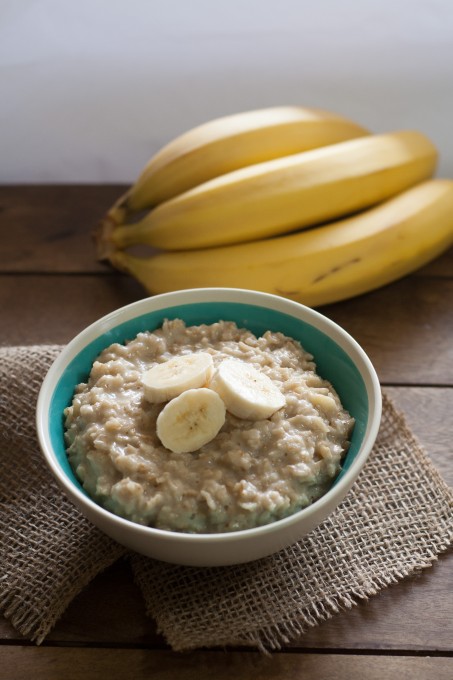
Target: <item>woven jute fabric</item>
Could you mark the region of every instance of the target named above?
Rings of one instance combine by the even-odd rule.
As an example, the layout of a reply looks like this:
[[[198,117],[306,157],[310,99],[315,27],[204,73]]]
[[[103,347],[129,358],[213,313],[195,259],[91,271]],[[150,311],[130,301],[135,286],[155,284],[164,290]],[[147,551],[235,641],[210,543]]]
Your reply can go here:
[[[45,373],[61,348],[56,346],[0,348],[0,609],[18,631],[38,643],[42,641],[73,598],[96,575],[125,554],[131,560],[134,576],[143,594],[148,613],[156,620],[159,630],[175,650],[241,644],[267,651],[277,649],[337,612],[377,593],[380,589],[430,566],[453,540],[453,495],[411,432],[402,417],[385,394],[381,430],[370,458],[350,493],[332,516],[298,543],[270,557],[244,565],[206,569],[175,566],[131,554],[91,526],[62,494],[42,458],[35,433],[35,410],[37,395]]]

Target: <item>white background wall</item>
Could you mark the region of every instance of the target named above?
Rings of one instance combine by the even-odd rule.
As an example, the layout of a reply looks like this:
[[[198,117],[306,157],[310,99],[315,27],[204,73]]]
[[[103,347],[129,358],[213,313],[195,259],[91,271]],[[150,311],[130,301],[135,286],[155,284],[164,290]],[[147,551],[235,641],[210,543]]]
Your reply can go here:
[[[151,154],[176,135],[197,124],[220,115],[277,104],[292,103],[328,108],[349,116],[377,131],[415,127],[430,135],[441,151],[440,175],[453,177],[453,0],[0,0],[0,182],[131,182]]]

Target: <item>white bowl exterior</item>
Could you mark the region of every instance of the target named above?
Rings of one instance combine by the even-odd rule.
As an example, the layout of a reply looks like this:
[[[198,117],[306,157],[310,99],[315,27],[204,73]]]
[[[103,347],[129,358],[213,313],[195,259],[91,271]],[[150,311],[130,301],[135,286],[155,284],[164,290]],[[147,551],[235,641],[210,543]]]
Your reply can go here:
[[[354,339],[336,324],[316,311],[292,301],[269,294],[238,289],[211,288],[179,291],[140,300],[107,315],[84,330],[71,341],[57,358],[46,376],[39,395],[37,409],[37,428],[40,444],[47,463],[59,483],[82,513],[99,529],[123,545],[144,555],[168,562],[191,566],[217,566],[242,563],[267,556],[299,540],[327,517],[344,498],[366,461],[378,432],[381,414],[381,395],[379,381],[370,360]],[[309,323],[330,336],[350,357],[357,367],[365,383],[369,404],[367,425],[361,448],[351,466],[337,483],[318,502],[287,518],[258,528],[222,534],[185,534],[160,530],[136,524],[115,515],[96,504],[73,485],[61,468],[52,447],[48,423],[48,414],[53,393],[61,374],[76,355],[88,344],[105,332],[122,323],[140,315],[189,303],[216,302],[236,302],[264,307],[285,313]]]

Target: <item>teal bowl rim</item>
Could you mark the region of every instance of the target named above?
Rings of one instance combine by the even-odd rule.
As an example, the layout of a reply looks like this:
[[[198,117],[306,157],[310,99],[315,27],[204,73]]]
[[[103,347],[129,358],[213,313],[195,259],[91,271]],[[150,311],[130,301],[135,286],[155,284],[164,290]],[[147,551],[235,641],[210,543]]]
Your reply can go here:
[[[46,461],[57,480],[67,491],[74,501],[102,515],[109,520],[149,536],[153,535],[186,541],[219,539],[230,540],[276,531],[280,527],[296,523],[303,516],[308,518],[337,495],[341,498],[366,461],[378,432],[382,406],[379,381],[371,361],[357,342],[341,327],[317,311],[279,296],[240,289],[210,288],[184,290],[143,299],[116,310],[96,321],[81,332],[66,346],[51,366],[44,380],[39,394],[36,413],[38,438]],[[312,339],[324,339],[325,345],[336,348],[341,359],[359,382],[367,397],[366,422],[354,430],[350,451],[342,470],[329,491],[313,504],[287,517],[267,525],[235,532],[211,534],[189,534],[167,531],[137,524],[106,510],[89,497],[75,478],[69,467],[62,467],[54,447],[56,429],[62,432],[62,402],[55,398],[68,370],[73,373],[80,357],[88,367],[100,351],[113,342],[121,342],[134,336],[143,329],[143,320],[151,317],[155,329],[166,318],[184,317],[187,323],[211,323],[219,320],[237,320],[238,316],[229,319],[216,311],[216,305],[226,305],[230,310],[253,311],[255,321],[242,324],[259,335],[266,330],[280,331],[301,341],[304,348],[313,353],[320,375],[324,373],[322,349],[318,354],[309,341],[303,340],[293,330],[301,323],[312,332]],[[344,404],[348,409],[348,396],[333,382]],[[84,376],[79,373],[72,384],[71,397],[75,386]],[[273,320],[270,325],[265,321],[270,312]],[[56,417],[61,417],[61,425],[55,426]],[[67,385],[63,393],[70,393]]]

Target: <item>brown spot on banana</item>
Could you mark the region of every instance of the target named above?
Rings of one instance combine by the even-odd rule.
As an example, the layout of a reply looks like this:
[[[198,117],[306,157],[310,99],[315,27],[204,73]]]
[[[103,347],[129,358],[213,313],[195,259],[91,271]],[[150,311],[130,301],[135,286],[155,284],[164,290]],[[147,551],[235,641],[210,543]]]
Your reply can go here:
[[[275,291],[276,294],[284,297],[293,298],[297,299],[298,296],[300,296],[300,290],[286,290],[278,288],[276,288]]]
[[[360,262],[361,258],[356,257],[340,265],[333,267],[326,272],[320,275],[313,279],[314,284],[319,282],[325,279],[333,274],[346,268],[347,267]]]

